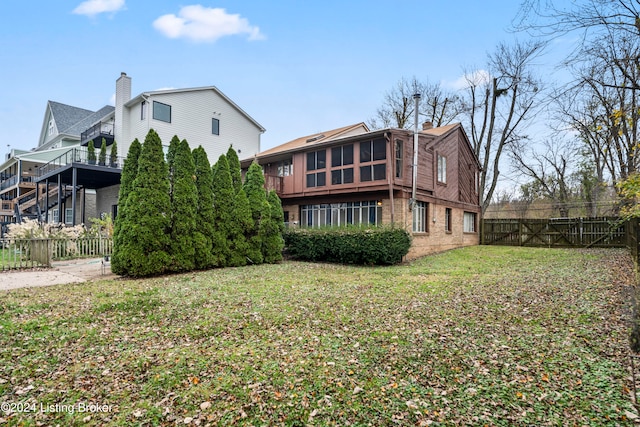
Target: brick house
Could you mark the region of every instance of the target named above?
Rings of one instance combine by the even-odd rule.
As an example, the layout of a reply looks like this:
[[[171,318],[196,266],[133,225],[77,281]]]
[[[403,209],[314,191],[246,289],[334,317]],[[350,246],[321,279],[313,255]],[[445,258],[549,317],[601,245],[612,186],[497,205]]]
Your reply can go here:
[[[417,137],[417,165],[415,185],[413,169],[414,135],[412,131],[392,128],[370,131],[364,123],[354,125],[302,137],[262,152],[253,158],[242,160],[243,169],[256,160],[264,169],[267,188],[275,188],[282,201],[286,221],[291,226],[311,227],[336,226],[351,224],[397,224],[412,232],[413,244],[407,258],[411,259],[430,253],[479,243],[479,224],[481,209],[478,188],[480,166],[461,123],[434,128],[426,122]]]

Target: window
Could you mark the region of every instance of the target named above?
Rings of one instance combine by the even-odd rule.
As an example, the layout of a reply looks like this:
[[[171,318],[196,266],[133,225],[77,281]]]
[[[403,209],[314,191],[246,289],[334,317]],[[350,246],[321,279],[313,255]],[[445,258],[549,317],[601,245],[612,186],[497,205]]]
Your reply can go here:
[[[65,224],[72,224],[73,222],[73,209],[71,208],[66,208],[65,211]]]
[[[54,131],[54,123],[53,119],[51,119],[48,124],[48,135],[53,135]]]
[[[310,171],[320,169],[324,169],[326,166],[326,153],[325,149],[320,151],[311,152],[307,153],[307,170]]]
[[[360,162],[362,163],[381,160],[386,160],[386,145],[384,139],[376,139],[376,140],[361,142],[360,145]]]
[[[52,221],[50,222],[54,223],[58,223],[59,221],[59,211],[57,208],[52,210],[52,216],[51,214]]]
[[[312,152],[307,153],[307,171],[313,171],[327,168],[326,167],[326,150],[322,150],[318,151]],[[322,186],[326,186],[326,172],[322,172],[308,173],[306,177],[307,181],[307,188]]]
[[[403,140],[396,140],[395,143],[395,177],[402,178],[403,166]]]
[[[153,119],[166,122],[171,124],[171,106],[166,104],[161,103],[153,100]]]
[[[287,159],[278,163],[277,168],[277,176],[281,177],[294,175],[293,174],[293,168],[292,159]]]
[[[463,231],[466,233],[475,233],[476,231],[476,213],[468,212],[464,212],[463,219]]]
[[[427,231],[427,226],[426,228],[427,220],[427,203],[423,202],[417,201],[413,207],[413,224],[412,231],[415,233],[423,233]]]
[[[326,184],[326,172],[317,172],[319,173],[315,173],[307,174],[307,187],[310,188],[314,187],[325,186]]]
[[[367,181],[378,180],[382,180],[386,179],[386,166],[385,162],[380,164],[376,164],[363,166],[360,167],[360,181],[364,182]]]
[[[452,230],[451,226],[452,214],[452,209],[450,208],[445,208],[445,231],[447,232],[451,232]]]
[[[118,206],[119,205],[115,204],[111,206],[111,212],[112,218],[114,221],[117,217],[118,213]]]
[[[147,103],[146,101],[142,101],[140,105],[141,106],[140,111],[140,120],[144,120],[146,119]]]
[[[332,162],[332,167],[336,167],[353,164],[353,144],[337,147],[333,147],[331,152]]]
[[[347,165],[352,165],[354,161],[353,150],[353,144],[337,147],[333,147],[331,151],[331,163],[332,167],[341,167]],[[332,184],[336,185],[354,182],[354,170],[351,166],[350,168],[338,169],[331,170],[331,180]]]
[[[332,180],[332,184],[335,185],[350,183],[354,183],[354,175],[353,168],[347,168],[343,169],[333,170],[331,173]]]
[[[437,158],[437,181],[444,184],[447,182],[446,163],[446,157],[438,153]]]
[[[356,202],[325,204],[307,205],[301,206],[301,225],[307,227],[339,226],[352,225],[377,225],[381,224],[382,216],[382,203],[378,201],[364,201],[360,202]]]
[[[220,123],[219,119],[213,118],[212,121],[212,134],[216,135],[220,135]]]

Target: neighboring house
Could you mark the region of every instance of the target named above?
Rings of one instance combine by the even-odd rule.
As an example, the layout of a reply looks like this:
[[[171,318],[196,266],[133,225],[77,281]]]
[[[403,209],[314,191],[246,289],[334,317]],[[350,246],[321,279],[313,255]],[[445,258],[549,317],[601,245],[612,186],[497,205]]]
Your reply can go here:
[[[290,226],[313,227],[371,224],[396,224],[412,232],[413,243],[407,258],[414,258],[429,253],[479,243],[478,229],[481,210],[478,190],[479,162],[461,125],[457,124],[434,128],[427,122],[418,134],[417,178],[414,191],[413,170],[414,132],[394,128],[370,131],[364,123],[302,137],[243,160],[243,168],[247,168],[253,161],[257,161],[265,171],[266,186],[276,190],[282,201],[285,217]]]
[[[174,135],[187,140],[193,149],[202,144],[212,164],[232,145],[241,156],[256,155],[260,150],[260,137],[265,129],[214,86],[144,92],[131,98],[131,78],[122,72],[116,83],[116,106],[106,106],[95,112],[51,101],[47,105],[37,147],[31,151],[12,150],[0,167],[0,223],[17,222],[23,217],[35,217],[45,221],[73,225],[86,222],[105,213],[117,214],[117,200],[122,165],[131,143],[136,137],[142,144],[150,128],[157,131],[166,149]],[[87,148],[90,141],[94,141],[97,156],[103,139],[107,146],[107,158],[105,162],[95,161],[89,158]],[[113,141],[117,142],[118,157],[111,162],[110,151]]]

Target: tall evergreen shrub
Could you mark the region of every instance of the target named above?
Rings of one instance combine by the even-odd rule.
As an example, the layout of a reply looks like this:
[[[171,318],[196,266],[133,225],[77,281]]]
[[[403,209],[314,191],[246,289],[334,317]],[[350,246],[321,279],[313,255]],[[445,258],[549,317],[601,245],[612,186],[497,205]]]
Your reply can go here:
[[[275,190],[271,190],[268,194],[267,199],[269,211],[269,215],[261,223],[262,233],[262,250],[264,262],[269,263],[275,263],[282,260],[282,254],[284,247],[284,240],[282,234],[284,231],[284,213],[282,207],[281,201]]]
[[[122,256],[123,249],[125,244],[122,224],[126,224],[127,210],[127,199],[132,188],[138,169],[138,162],[141,150],[141,145],[137,138],[131,143],[121,174],[121,180],[118,198],[118,216],[115,218],[113,239],[114,243],[111,261],[111,269],[115,274],[122,275],[126,274],[129,268],[127,263],[128,259]]]
[[[137,277],[161,274],[167,272],[172,258],[168,252],[170,244],[170,208],[168,168],[164,158],[161,141],[157,133],[151,128],[145,139],[138,163],[138,171],[126,203],[127,213],[125,220],[122,225],[122,238],[125,243],[121,255],[127,259],[128,269],[125,273],[130,276]]]
[[[264,262],[262,249],[264,236],[260,231],[260,224],[263,218],[270,216],[269,207],[267,202],[264,176],[261,167],[256,163],[252,163],[247,171],[243,188],[247,196],[251,212],[252,225],[246,234],[248,243],[251,247],[251,251],[254,256],[259,258],[255,260],[255,264]]]
[[[212,238],[214,231],[213,180],[211,167],[206,153],[202,146],[200,146],[192,151],[195,169],[195,180],[197,192],[197,205],[196,230],[193,241],[195,252],[195,267],[198,269],[207,269],[215,266],[212,254]]]
[[[214,218],[212,240],[212,253],[215,265],[219,267],[224,267],[230,265],[231,255],[232,257],[230,240],[231,234],[230,225],[233,220],[234,200],[235,196],[232,184],[232,180],[227,160],[225,155],[221,155],[213,168],[213,181],[214,211]]]
[[[186,140],[182,140],[178,145],[173,158],[173,171],[172,175],[173,191],[171,201],[171,210],[170,253],[172,258],[171,271],[192,271],[195,267],[195,254],[194,239],[196,232],[198,194],[195,179],[195,166],[191,150]]]
[[[239,191],[242,186],[242,175],[240,162],[236,150],[231,145],[228,150],[226,155],[232,179],[233,188],[236,193]]]
[[[105,138],[102,138],[101,146],[99,154],[99,158],[98,160],[100,165],[106,165],[107,147]]]

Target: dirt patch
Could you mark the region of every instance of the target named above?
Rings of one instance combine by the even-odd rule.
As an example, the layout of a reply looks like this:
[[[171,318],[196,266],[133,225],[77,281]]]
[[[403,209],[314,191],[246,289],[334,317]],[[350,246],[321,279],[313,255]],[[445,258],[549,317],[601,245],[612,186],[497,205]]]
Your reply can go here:
[[[103,258],[93,258],[91,259],[83,259],[60,261],[53,262],[52,267],[48,269],[39,269],[16,271],[11,271],[0,273],[0,290],[6,290],[30,287],[47,286],[72,283],[78,283],[98,279],[105,279],[119,277],[110,271],[110,265],[103,264]]]

